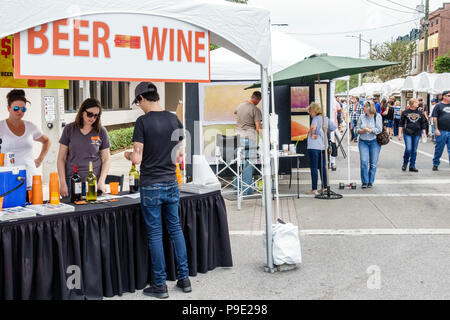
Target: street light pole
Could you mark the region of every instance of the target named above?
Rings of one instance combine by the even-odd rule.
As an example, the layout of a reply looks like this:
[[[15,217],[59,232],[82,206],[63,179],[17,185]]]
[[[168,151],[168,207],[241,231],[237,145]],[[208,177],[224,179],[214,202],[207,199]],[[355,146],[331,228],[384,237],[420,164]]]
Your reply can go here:
[[[370,45],[370,51],[369,55],[371,60],[372,58],[372,50],[373,44],[372,40],[368,41],[363,39],[362,36],[362,34],[359,34],[359,36],[348,35],[345,37],[349,37],[358,38],[359,42],[359,56],[358,56],[361,60],[362,56],[362,42],[364,42]],[[358,85],[361,86],[362,84],[362,76],[360,73],[358,76]]]

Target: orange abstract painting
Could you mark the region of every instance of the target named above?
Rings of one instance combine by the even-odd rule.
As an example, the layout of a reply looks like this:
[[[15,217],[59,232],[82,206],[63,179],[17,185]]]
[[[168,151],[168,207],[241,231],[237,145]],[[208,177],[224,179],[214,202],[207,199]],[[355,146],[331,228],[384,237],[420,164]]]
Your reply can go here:
[[[292,116],[291,121],[291,141],[302,141],[307,140],[310,127],[310,119],[309,115],[302,115],[300,116]]]

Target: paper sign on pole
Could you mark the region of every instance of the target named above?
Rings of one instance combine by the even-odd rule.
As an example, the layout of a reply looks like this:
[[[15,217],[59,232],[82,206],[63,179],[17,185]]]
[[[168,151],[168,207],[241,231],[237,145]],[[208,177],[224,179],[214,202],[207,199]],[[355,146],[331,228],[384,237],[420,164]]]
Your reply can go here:
[[[151,81],[186,82],[210,82],[209,32],[188,23],[164,17],[135,14],[116,13],[84,16],[76,19],[65,19],[38,26],[15,35],[15,68],[16,78],[33,78],[120,81]]]
[[[9,88],[18,88],[61,89],[69,89],[69,81],[65,80],[55,80],[33,79],[14,79],[13,41],[13,36],[10,36],[0,39],[0,87]]]

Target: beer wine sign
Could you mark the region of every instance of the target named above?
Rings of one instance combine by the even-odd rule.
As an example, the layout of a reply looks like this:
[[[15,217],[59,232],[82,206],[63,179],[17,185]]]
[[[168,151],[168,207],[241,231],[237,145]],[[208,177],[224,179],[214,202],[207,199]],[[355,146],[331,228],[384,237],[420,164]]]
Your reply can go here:
[[[32,28],[15,35],[14,40],[15,78],[40,79],[102,80],[109,81],[155,81],[178,82],[210,82],[210,59],[209,52],[210,36],[209,32],[198,27],[181,21],[163,17],[139,14],[117,14],[90,15],[77,18],[63,19]]]

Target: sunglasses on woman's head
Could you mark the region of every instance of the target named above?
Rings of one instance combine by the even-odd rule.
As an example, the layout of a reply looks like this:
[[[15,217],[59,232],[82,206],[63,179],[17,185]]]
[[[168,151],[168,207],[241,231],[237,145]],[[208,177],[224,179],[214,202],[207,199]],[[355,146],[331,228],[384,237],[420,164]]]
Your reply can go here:
[[[94,118],[92,117],[98,118],[99,116],[99,114],[96,114],[91,112],[85,111],[88,118]]]
[[[25,107],[20,107],[16,106],[12,108],[14,109],[13,110],[16,112],[18,112],[20,109],[24,114],[27,110],[27,108]]]

